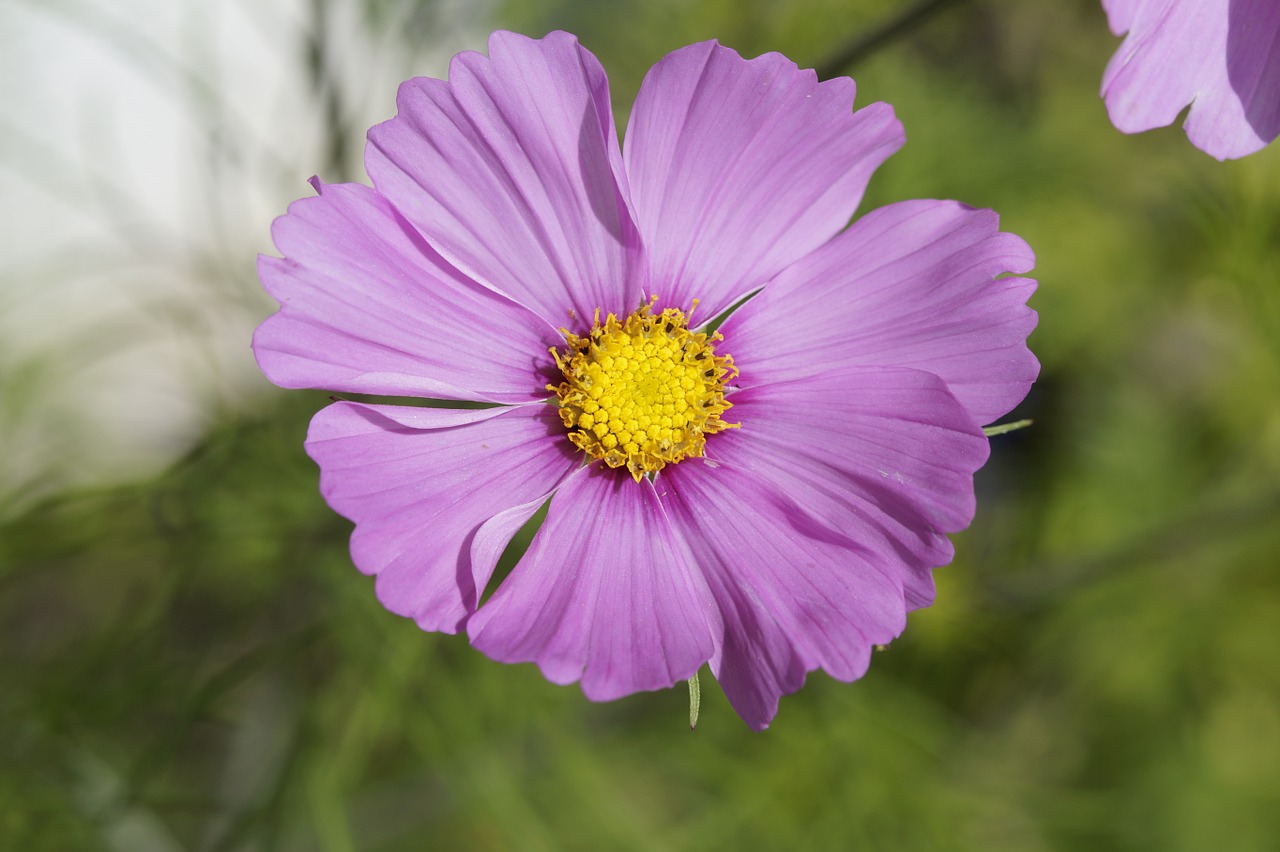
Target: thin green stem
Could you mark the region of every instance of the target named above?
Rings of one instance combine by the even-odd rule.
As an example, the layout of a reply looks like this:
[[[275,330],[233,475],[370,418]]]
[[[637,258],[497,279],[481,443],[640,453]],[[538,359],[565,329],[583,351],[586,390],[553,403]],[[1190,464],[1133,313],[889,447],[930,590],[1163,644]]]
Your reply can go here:
[[[688,682],[689,692],[689,722],[691,731],[695,729],[698,720],[700,709],[700,685],[699,676],[696,671],[693,676],[689,678]]]
[[[1033,420],[1029,419],[1022,419],[1020,420],[983,427],[984,435],[989,438],[1022,429],[1032,425]]]

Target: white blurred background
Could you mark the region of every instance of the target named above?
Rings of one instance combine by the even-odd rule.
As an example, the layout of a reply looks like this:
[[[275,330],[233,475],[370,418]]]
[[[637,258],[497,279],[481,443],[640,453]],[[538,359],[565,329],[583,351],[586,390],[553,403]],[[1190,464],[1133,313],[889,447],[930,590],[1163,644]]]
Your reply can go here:
[[[352,0],[287,0],[264,5],[244,0],[2,0],[0,9],[0,351],[0,518],[66,486],[102,484],[149,473],[181,454],[219,412],[245,409],[266,386],[248,350],[253,327],[274,308],[253,273],[256,253],[271,251],[269,224],[292,200],[310,193],[307,177],[364,180],[361,158],[365,128],[392,115],[397,82],[416,74],[443,75],[453,52],[482,43],[487,4],[470,0],[356,2]]]

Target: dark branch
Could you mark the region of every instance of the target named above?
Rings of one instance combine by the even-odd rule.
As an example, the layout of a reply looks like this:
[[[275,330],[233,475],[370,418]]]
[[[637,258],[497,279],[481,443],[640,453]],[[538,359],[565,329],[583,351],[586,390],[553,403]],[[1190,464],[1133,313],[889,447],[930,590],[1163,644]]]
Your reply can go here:
[[[920,0],[870,30],[859,34],[827,58],[815,66],[819,79],[828,79],[846,73],[848,69],[864,60],[874,53],[928,21],[934,15],[950,7],[958,6],[968,0]]]

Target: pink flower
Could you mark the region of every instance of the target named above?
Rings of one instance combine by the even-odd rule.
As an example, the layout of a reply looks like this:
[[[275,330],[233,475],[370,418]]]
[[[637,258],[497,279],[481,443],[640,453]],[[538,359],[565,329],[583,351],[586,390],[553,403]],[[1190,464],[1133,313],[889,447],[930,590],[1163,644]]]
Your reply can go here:
[[[1262,149],[1280,134],[1280,3],[1275,0],[1102,0],[1114,34],[1129,33],[1105,71],[1101,91],[1113,124],[1124,133],[1135,133],[1171,124],[1188,104],[1191,109],[1184,125],[1192,144],[1220,160],[1239,158]]]
[[[852,112],[855,86],[848,77],[823,82],[776,53],[749,60],[713,42],[690,45],[663,58],[645,78],[620,148],[605,75],[597,59],[564,32],[537,41],[501,31],[491,36],[489,57],[470,52],[454,57],[448,81],[420,78],[402,84],[396,117],[370,130],[365,162],[373,186],[315,184],[320,196],[297,201],[272,229],[283,258],[261,257],[260,279],[282,308],[258,329],[253,345],[264,373],[280,386],[495,403],[478,411],[338,402],[316,414],[307,440],[328,503],[356,523],[350,550],[386,607],[433,631],[466,631],[475,647],[503,662],[534,661],[554,683],[578,682],[593,701],[667,687],[709,664],[739,714],[754,728],[767,727],[780,701],[818,667],[847,682],[865,673],[872,648],[900,634],[908,611],[933,601],[931,569],[952,559],[947,533],[965,528],[975,511],[971,476],[989,455],[982,428],[1022,400],[1039,369],[1024,341],[1037,320],[1024,303],[1036,285],[1024,277],[1034,258],[1021,238],[998,231],[996,214],[945,201],[911,201],[880,208],[845,229],[873,171],[905,141],[891,108],[880,102]],[[519,565],[483,605],[479,604],[507,541],[550,499],[547,517]],[[749,296],[712,336],[688,319],[711,320]]]

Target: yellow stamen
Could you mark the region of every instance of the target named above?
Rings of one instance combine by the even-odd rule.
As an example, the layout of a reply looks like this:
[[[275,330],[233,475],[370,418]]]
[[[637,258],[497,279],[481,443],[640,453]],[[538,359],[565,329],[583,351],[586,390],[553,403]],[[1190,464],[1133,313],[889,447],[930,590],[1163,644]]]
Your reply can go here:
[[[689,332],[687,315],[679,309],[667,308],[656,316],[651,313],[652,301],[620,321],[610,312],[602,326],[597,310],[590,333],[581,337],[564,329],[566,351],[551,350],[565,381],[546,387],[557,394],[560,417],[569,431],[569,440],[591,458],[602,460],[611,468],[626,467],[635,480],[685,458],[703,456],[706,435],[738,427],[719,418],[732,405],[724,399],[724,381],[737,375],[731,356],[714,354],[714,344],[724,339],[719,335]]]

